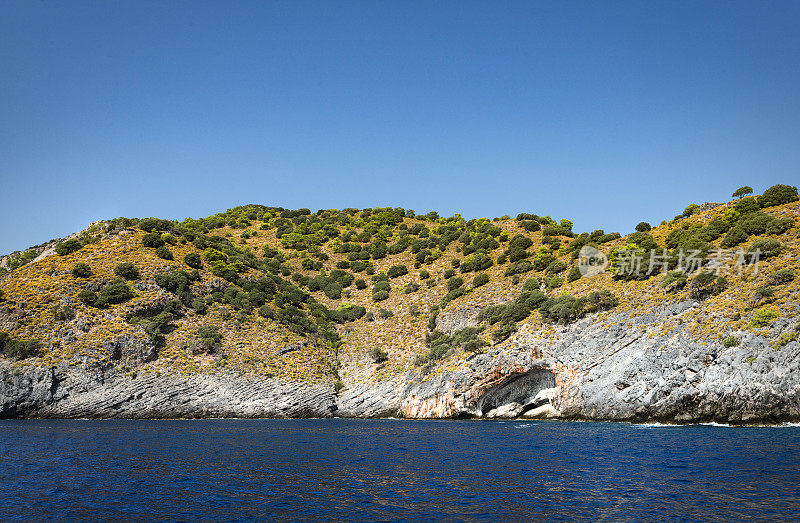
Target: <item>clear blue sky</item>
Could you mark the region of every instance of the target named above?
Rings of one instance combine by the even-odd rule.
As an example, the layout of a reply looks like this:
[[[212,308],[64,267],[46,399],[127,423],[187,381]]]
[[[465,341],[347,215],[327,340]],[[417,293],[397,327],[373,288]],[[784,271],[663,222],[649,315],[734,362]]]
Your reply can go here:
[[[638,221],[671,218],[691,202],[723,201],[743,183],[761,191],[774,183],[800,183],[800,2],[465,2],[378,2],[0,1],[0,252],[12,251],[78,230],[93,220],[120,216],[201,217],[244,203],[316,208],[394,206],[474,217],[530,212],[573,219],[576,230],[631,231]]]

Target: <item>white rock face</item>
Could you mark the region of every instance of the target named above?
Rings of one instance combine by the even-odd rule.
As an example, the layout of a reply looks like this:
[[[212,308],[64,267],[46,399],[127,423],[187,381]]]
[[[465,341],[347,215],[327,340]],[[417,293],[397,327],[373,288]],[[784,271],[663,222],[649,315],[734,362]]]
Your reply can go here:
[[[90,370],[66,365],[53,368],[17,366],[7,360],[0,360],[0,417],[118,417],[141,418],[186,417],[365,417],[388,416],[416,418],[507,417],[550,417],[617,421],[712,422],[739,424],[766,424],[800,420],[800,343],[796,341],[773,348],[763,336],[741,332],[739,346],[727,348],[715,339],[697,340],[678,322],[673,330],[649,336],[645,329],[679,317],[697,302],[686,301],[633,317],[625,312],[611,314],[600,321],[591,315],[565,327],[557,326],[557,336],[547,338],[537,332],[520,332],[508,343],[472,357],[459,368],[426,374],[416,369],[388,381],[352,383],[337,396],[331,384],[315,384],[234,375],[222,373],[185,376],[146,372],[147,361],[131,343],[119,339],[121,357],[131,352],[130,362],[143,361],[136,378],[112,368]],[[793,329],[795,324],[774,321],[775,328]]]
[[[524,418],[539,419],[556,418],[560,416],[560,412],[548,403],[527,411],[520,416]]]

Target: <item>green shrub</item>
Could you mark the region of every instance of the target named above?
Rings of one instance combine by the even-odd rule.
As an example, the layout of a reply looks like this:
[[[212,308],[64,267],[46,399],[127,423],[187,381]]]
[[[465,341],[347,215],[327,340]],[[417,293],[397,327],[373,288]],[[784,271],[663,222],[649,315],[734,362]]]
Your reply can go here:
[[[97,299],[94,305],[96,307],[104,307],[110,304],[118,304],[129,300],[136,296],[135,292],[123,279],[117,279],[102,288],[98,294],[97,292]]]
[[[455,270],[451,269],[447,269],[446,271],[445,269],[444,275],[443,275],[445,279],[449,279],[455,276]]]
[[[197,297],[192,300],[192,309],[194,309],[196,313],[202,315],[206,314],[208,308],[207,303],[205,299],[201,297]]]
[[[389,298],[389,292],[384,290],[380,290],[382,291],[375,292],[372,297],[374,302],[379,302]]]
[[[760,208],[760,207],[757,201],[754,197],[748,197],[741,199],[734,204],[734,210],[738,212],[742,216],[753,212],[757,212]]]
[[[786,268],[777,271],[771,274],[769,280],[771,284],[778,285],[785,284],[790,282],[794,280],[795,276],[794,270],[790,268]]]
[[[336,322],[343,323],[354,321],[363,317],[366,315],[366,309],[362,306],[348,303],[343,305],[337,310],[333,311]]]
[[[775,217],[770,221],[765,230],[765,233],[769,235],[779,235],[784,233],[790,229],[794,224],[794,218],[788,217]]]
[[[373,293],[381,291],[385,291],[388,292],[391,290],[391,286],[389,282],[383,281],[377,281],[373,286]]]
[[[546,320],[565,324],[575,320],[580,316],[583,311],[583,300],[581,300],[569,295],[563,295],[557,297],[549,298],[543,302],[539,309],[542,318]]]
[[[61,256],[64,256],[76,251],[83,247],[84,244],[78,239],[72,238],[56,244],[54,249],[57,254]]]
[[[188,266],[192,268],[199,269],[203,268],[202,258],[199,253],[190,253],[184,256],[184,263]]]
[[[493,343],[499,343],[509,338],[516,330],[516,323],[512,322],[503,322],[492,334]]]
[[[779,255],[783,249],[783,245],[776,239],[769,238],[767,239],[756,240],[747,251],[751,253],[760,252],[761,259],[765,259]]]
[[[561,278],[557,276],[551,276],[551,277],[547,279],[546,283],[548,291],[559,287],[563,284],[564,280]]]
[[[387,319],[394,316],[393,312],[389,310],[381,308],[379,308],[378,313],[379,318],[382,319]]]
[[[548,274],[558,274],[562,272],[567,268],[567,264],[561,260],[555,259],[546,267],[545,272]]]
[[[532,265],[534,270],[541,271],[546,270],[556,259],[552,254],[548,253],[539,253],[534,259]]]
[[[672,291],[679,290],[685,287],[687,283],[688,279],[686,274],[682,271],[669,271],[663,278],[660,284],[661,288],[667,288]]]
[[[754,328],[762,328],[768,326],[773,320],[777,319],[780,315],[777,311],[767,308],[763,308],[756,311],[748,325],[749,327]]]
[[[76,312],[72,307],[66,306],[59,306],[54,306],[52,310],[54,319],[57,321],[69,321],[75,318]]]
[[[734,198],[741,198],[745,196],[753,193],[753,191],[752,187],[747,186],[743,186],[739,188],[732,194],[733,199]]]
[[[761,208],[771,207],[787,203],[793,202],[798,200],[798,187],[778,184],[767,189],[758,199],[758,203]]]
[[[218,349],[222,340],[222,334],[219,332],[220,328],[214,325],[208,325],[197,328],[198,346],[207,353],[215,353]]]
[[[765,233],[767,229],[773,222],[773,218],[770,216],[760,211],[756,211],[743,216],[740,220],[739,225],[744,231],[750,235],[759,235]]]
[[[77,295],[77,299],[84,304],[89,306],[93,306],[96,304],[98,297],[96,293],[90,290],[85,289],[80,291]]]
[[[325,286],[323,290],[326,296],[331,299],[340,299],[342,292],[342,285],[337,282],[332,282]]]
[[[454,277],[447,280],[447,287],[448,291],[452,291],[459,287],[463,286],[464,282],[463,278],[459,277]]]
[[[408,284],[407,284],[404,291],[407,295],[411,293],[416,292],[419,290],[420,286],[418,283],[412,282]]]
[[[541,284],[541,279],[534,277],[526,280],[522,287],[522,291],[524,292],[539,291]]]
[[[476,274],[472,282],[472,287],[475,288],[485,285],[490,281],[489,276],[485,273],[481,272]]]
[[[528,259],[524,259],[514,263],[505,270],[504,274],[506,277],[511,276],[516,276],[532,271],[534,267],[532,263]]]
[[[121,277],[127,280],[135,280],[139,278],[140,274],[138,269],[133,263],[129,262],[124,262],[119,264],[115,267],[114,272],[117,276]]]
[[[780,335],[778,342],[779,346],[783,347],[784,346],[791,342],[798,341],[798,332],[786,332]]]
[[[163,246],[164,242],[160,234],[153,232],[144,235],[142,239],[142,243],[145,247],[152,248],[157,248]]]
[[[155,254],[160,258],[166,260],[174,260],[173,255],[169,248],[165,245],[156,248]]]
[[[728,247],[728,248],[736,246],[746,241],[749,235],[739,226],[735,226],[730,229],[720,244],[724,247]]]
[[[72,268],[71,273],[73,277],[80,278],[88,278],[94,274],[88,264],[81,262],[79,262]]]
[[[757,300],[769,300],[775,297],[775,293],[774,289],[770,286],[764,286],[759,288],[755,292],[755,296]]]
[[[692,216],[694,214],[700,209],[700,206],[696,204],[689,204],[683,212],[683,216],[686,217]]]
[[[18,339],[12,338],[6,331],[0,331],[0,354],[3,354],[5,357],[18,360],[26,359],[32,357],[38,356],[40,352],[40,341],[31,339]]]
[[[728,336],[722,340],[722,343],[724,347],[729,348],[739,345],[739,341],[735,336],[731,335]]]
[[[360,290],[364,289],[368,286],[367,285],[364,279],[360,278],[354,281],[356,288]]]
[[[422,269],[424,270],[420,270],[419,275],[420,280],[425,280],[429,278],[430,278],[430,273],[426,270]]]
[[[373,363],[380,363],[388,360],[388,354],[377,346],[371,348],[368,354],[373,361]]]
[[[641,222],[636,226],[635,230],[639,232],[646,232],[651,230],[652,228],[650,224],[646,222]]]
[[[694,299],[702,300],[714,294],[717,294],[722,291],[727,283],[723,276],[717,277],[714,272],[704,271],[693,278],[689,287],[690,296]]]
[[[594,291],[587,295],[584,301],[584,308],[585,312],[591,312],[607,310],[611,309],[617,306],[619,302],[615,295],[610,290],[605,289],[600,291]]]
[[[570,271],[567,278],[568,282],[572,282],[577,280],[581,278],[582,274],[580,270],[577,266],[573,266]]]
[[[404,275],[408,273],[408,268],[404,265],[395,265],[388,268],[387,275],[391,278],[395,278]]]

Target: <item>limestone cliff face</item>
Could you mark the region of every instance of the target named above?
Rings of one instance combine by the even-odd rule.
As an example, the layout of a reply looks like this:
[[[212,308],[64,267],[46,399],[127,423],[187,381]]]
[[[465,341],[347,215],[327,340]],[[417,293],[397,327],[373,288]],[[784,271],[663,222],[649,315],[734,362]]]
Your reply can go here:
[[[763,338],[752,333],[744,335],[739,346],[726,348],[719,344],[699,344],[681,330],[653,337],[646,329],[656,320],[680,316],[698,304],[685,302],[634,318],[625,312],[613,315],[602,322],[590,317],[558,330],[556,342],[537,333],[520,332],[509,345],[471,357],[460,369],[421,375],[419,371],[378,383],[353,384],[336,395],[332,386],[228,374],[196,374],[186,376],[143,371],[136,376],[111,369],[85,369],[80,366],[45,368],[0,366],[0,417],[119,418],[230,417],[369,417],[392,416],[411,418],[503,418],[524,417],[629,421],[759,423],[775,423],[800,419],[800,345],[797,341],[773,349]]]
[[[0,417],[87,418],[186,418],[209,417],[330,417],[336,410],[335,394],[332,387],[310,385],[302,382],[292,383],[276,379],[257,379],[244,376],[195,374],[186,376],[150,373],[134,376],[116,371],[88,370],[77,367],[68,368],[63,366],[50,369],[32,367],[16,368],[0,367]]]
[[[384,412],[395,409],[397,415],[412,418],[471,417],[554,417],[558,418],[627,421],[753,423],[775,423],[800,419],[800,344],[793,342],[773,349],[762,336],[744,332],[740,345],[726,349],[719,343],[702,344],[680,329],[659,335],[647,331],[648,327],[671,317],[678,317],[699,304],[687,301],[636,318],[626,313],[615,314],[602,322],[590,317],[558,330],[557,340],[546,339],[535,333],[519,333],[509,346],[474,356],[461,369],[424,377],[408,375],[402,389],[386,387],[359,390],[359,397],[369,396],[373,404],[381,404]],[[352,395],[344,394],[339,400],[340,411],[358,415],[369,414],[352,407]]]

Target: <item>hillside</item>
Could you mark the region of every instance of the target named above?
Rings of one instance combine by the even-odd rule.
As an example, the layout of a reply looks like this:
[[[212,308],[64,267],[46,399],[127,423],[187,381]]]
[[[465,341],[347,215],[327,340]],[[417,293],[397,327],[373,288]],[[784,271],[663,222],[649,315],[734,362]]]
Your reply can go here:
[[[2,416],[114,416],[293,415],[516,416],[521,415],[611,419],[722,420],[733,422],[772,422],[798,419],[796,368],[798,356],[798,273],[800,203],[795,187],[776,186],[755,197],[745,187],[728,203],[689,205],[681,215],[653,226],[641,222],[634,233],[574,232],[571,221],[532,214],[473,220],[388,208],[309,211],[247,205],[205,218],[177,222],[152,218],[103,220],[70,237],[2,258],[0,280],[0,360]],[[721,361],[729,366],[714,380],[721,387],[757,376],[766,381],[763,402],[746,407],[751,381],[732,391],[697,389]],[[679,373],[688,391],[666,402],[663,413],[654,407],[669,381],[667,367]],[[591,276],[580,254],[588,245],[610,257],[606,271]],[[734,402],[723,411],[704,405],[710,394]],[[662,361],[672,350],[675,359],[645,370],[632,364],[638,360]],[[110,410],[91,410],[100,396]],[[148,410],[131,407],[149,396]],[[680,409],[701,409],[684,419]],[[652,255],[658,269],[646,275]],[[604,379],[586,377],[605,368]],[[629,274],[639,261],[643,271]],[[275,406],[290,397],[290,407]],[[592,389],[608,378],[607,388]]]

